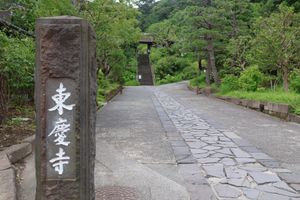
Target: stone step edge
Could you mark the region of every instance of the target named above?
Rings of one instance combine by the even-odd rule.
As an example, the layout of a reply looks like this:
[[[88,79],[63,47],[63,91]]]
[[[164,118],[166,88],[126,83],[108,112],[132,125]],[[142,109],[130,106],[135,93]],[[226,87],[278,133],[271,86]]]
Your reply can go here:
[[[25,138],[20,144],[16,144],[9,147],[8,147],[2,151],[0,151],[0,183],[1,189],[0,187],[1,195],[0,200],[17,200],[17,195],[16,178],[15,167],[12,165],[22,160],[26,157],[31,154],[34,147],[35,135],[32,135],[32,136]]]

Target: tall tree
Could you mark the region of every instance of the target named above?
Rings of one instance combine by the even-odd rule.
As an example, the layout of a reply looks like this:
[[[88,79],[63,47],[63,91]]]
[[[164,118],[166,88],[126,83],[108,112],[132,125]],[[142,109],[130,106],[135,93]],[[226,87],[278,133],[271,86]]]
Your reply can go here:
[[[125,68],[124,63],[126,63],[124,54],[124,50],[132,45],[137,43],[140,36],[140,30],[138,27],[137,14],[137,10],[130,6],[125,2],[117,2],[113,0],[96,0],[93,2],[87,3],[85,9],[81,12],[84,18],[88,19],[95,29],[97,42],[97,59],[99,67],[98,69],[102,71],[107,77],[113,69],[121,66]]]
[[[140,26],[143,31],[150,25],[149,19],[148,18],[151,12],[151,10],[155,4],[155,0],[137,0],[139,1],[135,1],[135,3],[138,7],[140,12],[141,12],[140,17],[139,15]]]
[[[203,6],[196,6],[188,8],[189,16],[191,17],[193,29],[199,31],[199,37],[206,41],[206,45],[205,50],[207,53],[207,62],[206,81],[209,86],[210,82],[210,77],[212,73],[212,75],[216,84],[219,85],[220,81],[216,65],[215,48],[215,43],[220,35],[220,30],[222,26],[222,22],[224,22],[224,17],[220,11],[223,11],[217,8],[215,4],[212,4],[211,0],[205,1]]]
[[[288,91],[289,85],[288,81],[290,70],[295,67],[300,67],[300,18],[299,14],[295,13],[293,8],[285,6],[283,4],[279,6],[279,12],[272,13],[270,17],[266,18],[262,18],[258,20],[255,27],[256,31],[256,36],[253,42],[253,46],[251,54],[251,63],[257,63],[264,70],[275,70],[279,71],[282,76],[283,85],[285,91]]]

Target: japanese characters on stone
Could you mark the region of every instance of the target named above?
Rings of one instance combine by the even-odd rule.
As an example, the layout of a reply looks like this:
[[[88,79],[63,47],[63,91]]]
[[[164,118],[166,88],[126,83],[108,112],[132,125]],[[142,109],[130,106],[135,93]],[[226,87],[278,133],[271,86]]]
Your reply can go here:
[[[53,112],[58,112],[59,116],[58,119],[55,119],[54,126],[51,131],[48,135],[48,139],[53,140],[53,141],[57,147],[57,152],[55,155],[55,157],[50,159],[49,161],[56,172],[61,176],[64,172],[64,165],[68,165],[69,163],[70,158],[67,154],[66,156],[65,148],[69,147],[70,142],[68,139],[68,134],[71,129],[70,128],[70,124],[66,118],[64,118],[64,109],[71,111],[72,111],[75,105],[76,104],[66,105],[65,106],[65,101],[71,96],[71,92],[67,92],[67,90],[64,86],[63,83],[60,83],[59,88],[55,91],[58,93],[54,95],[53,94],[52,99],[55,103],[54,107],[48,109],[48,111]]]

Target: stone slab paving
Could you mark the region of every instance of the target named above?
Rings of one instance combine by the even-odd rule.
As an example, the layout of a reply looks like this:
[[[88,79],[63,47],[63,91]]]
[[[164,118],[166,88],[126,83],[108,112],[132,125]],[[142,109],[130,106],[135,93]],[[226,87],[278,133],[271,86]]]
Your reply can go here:
[[[222,199],[227,200],[232,199],[241,200],[252,199],[263,200],[300,200],[300,194],[296,191],[280,178],[277,173],[282,172],[287,172],[288,170],[281,168],[274,159],[263,153],[258,151],[250,144],[232,132],[225,130],[218,129],[212,126],[168,95],[155,88],[154,94],[179,132],[190,149],[193,157],[197,160],[198,164],[205,174],[208,182],[215,193],[218,199]],[[248,152],[240,147],[248,147]],[[188,152],[184,147],[181,151]],[[271,164],[273,168],[269,168]],[[266,164],[261,162],[263,160]]]
[[[183,177],[184,181],[183,185],[185,186],[190,196],[190,200],[216,200],[216,197],[210,186],[205,178],[205,176],[198,166],[197,161],[194,157],[189,147],[170,119],[161,105],[155,97],[156,96],[152,96],[152,100],[167,137],[173,149],[173,153],[174,153],[177,165],[179,169],[179,174]]]

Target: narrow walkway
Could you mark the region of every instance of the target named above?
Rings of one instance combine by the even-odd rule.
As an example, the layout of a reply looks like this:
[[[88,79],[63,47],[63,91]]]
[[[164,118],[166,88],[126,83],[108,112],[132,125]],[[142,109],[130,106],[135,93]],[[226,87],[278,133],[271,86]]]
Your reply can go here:
[[[165,133],[152,101],[152,94],[148,87],[129,87],[124,90],[122,95],[117,96],[98,113],[98,117],[96,134],[97,144],[95,177],[98,199],[114,199],[107,197],[113,194],[117,196],[117,193],[127,195],[124,199],[145,200],[189,200],[189,194],[183,185],[184,181],[178,170],[172,148],[166,137]]]
[[[140,199],[151,199],[155,200],[170,199],[187,199],[198,200],[221,199],[251,199],[266,200],[270,199],[283,200],[293,200],[300,199],[298,192],[300,181],[297,177],[299,145],[291,144],[292,139],[300,140],[297,130],[300,126],[296,124],[284,122],[261,113],[246,109],[204,96],[197,96],[186,89],[186,82],[155,87],[130,87],[125,89],[124,93],[113,100],[99,114],[97,143],[105,141],[105,145],[97,145],[98,160],[104,163],[112,157],[104,159],[103,152],[107,152],[101,147],[108,145],[115,150],[115,154],[122,154],[122,158],[133,161],[147,169],[147,173],[154,173],[164,181],[158,182],[149,181],[147,177],[136,176],[135,171],[130,166],[120,173],[120,170],[103,173],[104,166],[98,165],[97,171],[101,173],[98,180],[103,180],[97,183],[97,187],[103,188],[107,185],[129,186],[135,190]],[[175,190],[169,190],[164,186],[165,182],[182,190],[175,195],[171,196]],[[278,152],[277,148],[285,148],[290,152]],[[247,137],[241,133],[241,127],[247,130]],[[286,138],[286,142],[279,141],[277,137]],[[284,127],[288,130],[279,131],[277,127]],[[286,153],[293,156],[293,158],[286,158]],[[128,180],[123,181],[125,176],[129,176]],[[258,142],[254,139],[260,134]]]

